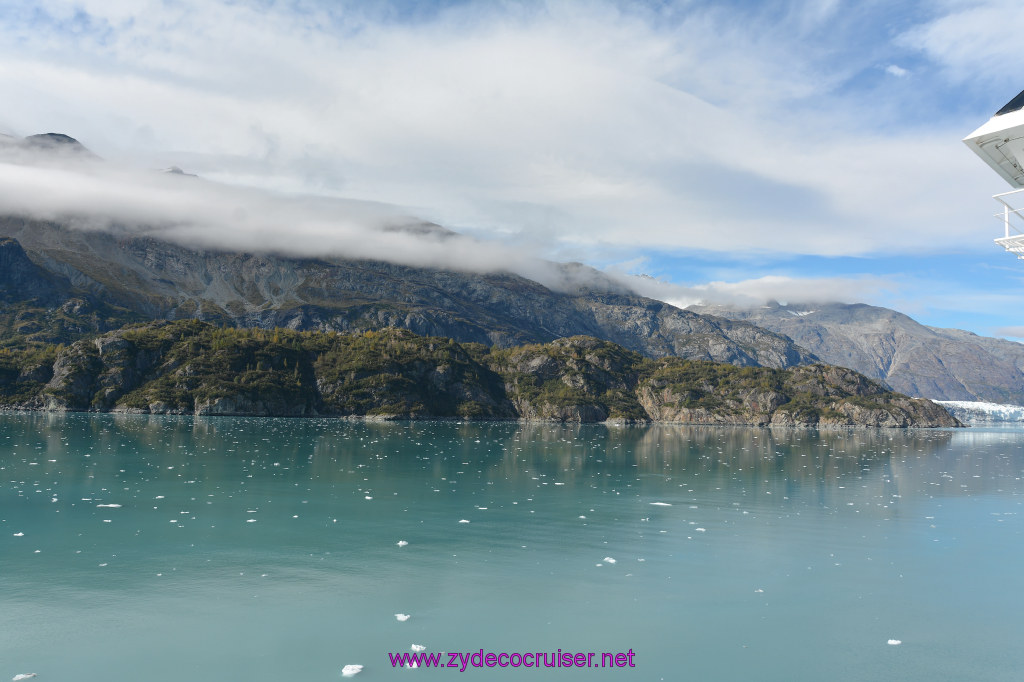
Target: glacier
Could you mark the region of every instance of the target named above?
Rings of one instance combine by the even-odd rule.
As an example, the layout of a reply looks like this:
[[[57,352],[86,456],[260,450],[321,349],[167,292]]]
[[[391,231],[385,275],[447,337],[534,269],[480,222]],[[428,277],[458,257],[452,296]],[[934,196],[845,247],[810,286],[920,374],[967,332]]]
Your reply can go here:
[[[1024,422],[1024,406],[986,402],[964,401],[932,401],[947,409],[953,416],[965,423],[985,423]]]

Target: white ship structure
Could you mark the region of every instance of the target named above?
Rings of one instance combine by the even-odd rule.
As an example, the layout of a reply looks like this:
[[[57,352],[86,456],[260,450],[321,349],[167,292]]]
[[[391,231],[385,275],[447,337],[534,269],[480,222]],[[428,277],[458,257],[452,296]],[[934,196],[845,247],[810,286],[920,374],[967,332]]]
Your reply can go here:
[[[1001,211],[995,216],[1003,223],[1004,237],[994,239],[996,243],[1024,260],[1024,160],[1024,92],[1021,92],[1003,107],[988,121],[963,140],[988,165],[1015,189],[993,196],[1000,205]]]

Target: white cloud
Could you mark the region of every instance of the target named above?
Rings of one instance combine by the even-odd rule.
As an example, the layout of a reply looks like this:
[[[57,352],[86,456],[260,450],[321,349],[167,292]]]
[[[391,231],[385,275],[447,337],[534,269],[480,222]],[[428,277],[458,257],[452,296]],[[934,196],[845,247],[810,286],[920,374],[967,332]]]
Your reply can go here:
[[[657,248],[791,252],[833,255],[949,248],[976,239],[995,180],[958,143],[965,130],[912,127],[904,132],[878,131],[869,122],[873,103],[852,108],[833,91],[859,67],[829,56],[833,31],[849,10],[837,2],[787,4],[788,11],[727,9],[715,4],[678,4],[661,10],[614,3],[469,3],[413,22],[367,3],[248,5],[183,0],[177,3],[44,0],[37,5],[53,22],[27,11],[0,34],[0,92],[5,92],[5,119],[22,134],[55,130],[76,136],[106,156],[157,166],[177,164],[216,180],[391,204],[454,228],[537,244],[547,253],[584,256],[591,248]],[[918,40],[924,47],[940,41],[943,29],[938,22]],[[864,55],[862,68],[876,71],[874,56]]]
[[[1019,38],[1019,28],[1024,20],[1024,6],[1013,0],[949,0],[938,5],[939,10],[930,21],[908,28],[898,39],[900,43],[921,50],[932,60],[944,68],[949,76],[962,84],[987,86],[1014,83],[1019,87],[1019,77],[1010,66],[1017,58],[1017,42]]]
[[[893,76],[898,78],[902,78],[908,76],[910,72],[906,69],[895,64],[890,64],[885,68],[885,72]]]
[[[832,277],[810,277],[766,276],[733,282],[715,281],[700,285],[684,286],[648,277],[640,277],[609,273],[640,294],[670,303],[682,308],[692,305],[718,305],[757,306],[773,300],[787,303],[860,302],[877,299],[886,293],[900,289],[899,284],[890,278],[874,276]]]
[[[1007,327],[1003,327],[997,328],[994,332],[996,335],[1018,341],[1024,341],[1024,326],[1011,326]]]

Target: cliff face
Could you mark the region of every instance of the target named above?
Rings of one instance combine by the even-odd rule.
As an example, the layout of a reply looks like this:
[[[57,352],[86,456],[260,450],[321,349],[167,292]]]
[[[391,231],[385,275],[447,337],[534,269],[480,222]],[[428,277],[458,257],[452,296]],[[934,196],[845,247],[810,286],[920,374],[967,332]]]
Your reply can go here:
[[[0,301],[6,302],[21,301],[30,301],[43,305],[52,304],[69,296],[70,288],[67,284],[33,263],[25,253],[19,242],[10,238],[0,237]]]
[[[68,283],[84,296],[93,296],[149,319],[202,319],[246,327],[355,332],[392,327],[406,328],[417,333],[505,347],[583,334],[609,340],[650,357],[676,356],[754,366],[788,367],[817,360],[783,336],[740,322],[704,316],[629,293],[592,270],[586,274],[601,286],[557,292],[529,279],[507,273],[481,274],[405,266],[377,261],[291,258],[270,254],[235,253],[194,250],[152,238],[73,229],[63,225],[8,217],[0,219],[0,234],[17,240],[41,270]]]
[[[896,311],[862,304],[782,305],[777,304],[754,309],[734,309],[719,307],[691,307],[694,311],[724,316],[758,325],[789,337],[825,362],[854,369],[903,393],[939,400],[966,400],[1024,404],[1024,345],[1000,339],[982,337],[962,330],[927,327]]]
[[[132,326],[68,346],[0,353],[0,405],[32,409],[115,411],[209,415],[437,417],[545,420],[584,422],[613,421],[814,426],[955,426],[959,423],[937,404],[895,394],[849,369],[818,365],[779,370],[671,358],[651,359],[612,343],[589,337],[574,337],[502,350],[392,329],[353,335],[313,332],[224,329],[193,320]]]

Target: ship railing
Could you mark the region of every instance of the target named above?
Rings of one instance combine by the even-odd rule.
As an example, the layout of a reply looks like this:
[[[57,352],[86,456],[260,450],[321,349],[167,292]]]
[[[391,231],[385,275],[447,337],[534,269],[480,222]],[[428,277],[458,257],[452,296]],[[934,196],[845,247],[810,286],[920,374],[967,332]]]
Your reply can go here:
[[[1024,259],[1024,207],[1017,209],[1017,205],[1024,205],[1024,188],[994,195],[994,199],[1002,206],[1002,210],[994,216],[1003,223],[1004,231],[1004,236],[993,240],[1000,246],[1012,253],[1016,254],[1018,258]]]

